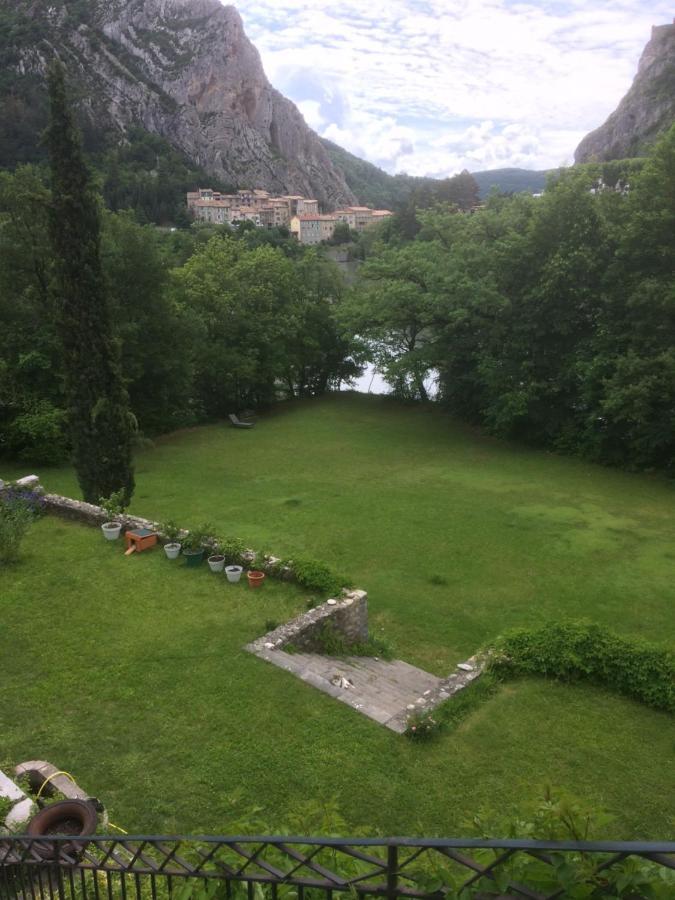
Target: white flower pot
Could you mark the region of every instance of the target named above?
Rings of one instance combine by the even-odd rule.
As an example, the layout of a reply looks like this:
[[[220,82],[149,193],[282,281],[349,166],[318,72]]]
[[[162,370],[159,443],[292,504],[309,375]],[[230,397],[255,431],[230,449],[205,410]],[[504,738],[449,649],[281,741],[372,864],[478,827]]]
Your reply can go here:
[[[181,543],[169,543],[164,546],[164,550],[167,558],[171,560],[175,559],[179,556],[181,549]]]
[[[209,557],[207,561],[212,573],[219,573],[223,571],[225,566],[225,560],[224,556],[220,555],[214,555]]]
[[[241,566],[232,565],[225,567],[225,572],[228,582],[232,583],[236,583],[240,580],[243,569]]]
[[[107,540],[115,540],[119,538],[122,526],[121,523],[109,522],[101,525],[101,529],[104,536]]]

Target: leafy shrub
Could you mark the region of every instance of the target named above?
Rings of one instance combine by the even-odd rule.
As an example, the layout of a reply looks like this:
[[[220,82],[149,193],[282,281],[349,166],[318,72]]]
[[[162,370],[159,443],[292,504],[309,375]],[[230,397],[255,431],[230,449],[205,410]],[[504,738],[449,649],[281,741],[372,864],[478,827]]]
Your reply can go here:
[[[438,735],[442,728],[442,723],[429,712],[414,712],[408,717],[406,725],[405,736],[411,740],[419,742],[430,740]]]
[[[342,588],[350,586],[351,582],[347,577],[334,571],[328,566],[318,561],[309,558],[295,557],[295,558],[281,561],[280,566],[287,566],[292,569],[296,581],[302,586],[310,590],[318,592],[326,596],[337,595],[341,592]]]
[[[208,545],[212,549],[214,541],[212,540],[213,528],[209,523],[205,523],[193,529],[190,529],[182,541],[182,547],[184,551],[195,552],[205,548]],[[217,539],[214,543],[218,544]]]
[[[0,494],[0,498],[9,506],[13,507],[18,505],[27,508],[35,518],[44,514],[46,505],[44,496],[41,491],[15,483],[10,483],[4,488]]]
[[[613,633],[599,625],[587,622],[551,623],[538,630],[523,629],[512,631],[499,638],[491,648],[490,669],[502,675],[542,675],[566,681],[584,680],[603,685],[659,709],[675,711],[675,656],[670,650],[657,647],[641,640],[624,638]]]
[[[582,851],[550,852],[536,856],[523,852],[510,855],[499,849],[480,848],[461,852],[488,870],[482,878],[455,859],[435,853],[414,854],[401,873],[401,880],[412,890],[453,900],[473,900],[477,898],[527,896],[526,889],[534,896],[555,896],[591,900],[612,898],[672,900],[675,883],[675,873],[646,859],[634,858],[622,859],[615,854],[587,854]],[[607,839],[611,817],[604,812],[562,792],[548,788],[536,805],[523,807],[506,814],[481,809],[463,829],[470,839],[511,838],[570,841]],[[350,834],[377,837],[371,829],[355,829],[344,820],[335,801],[308,801],[269,815],[258,806],[247,811],[241,808],[241,793],[230,799],[227,821],[228,834]],[[373,875],[373,861],[335,852],[331,847],[325,847],[313,857],[313,862],[329,869],[346,880],[355,879],[370,883],[383,880]],[[293,900],[298,890],[291,884],[271,887],[264,885],[256,886],[256,900],[266,900],[277,895],[282,900]],[[272,849],[261,851],[260,858],[273,865],[281,862]],[[386,863],[386,848],[368,847],[368,853]],[[208,895],[200,893],[201,885],[195,885],[193,892],[184,895],[191,900],[207,900]],[[476,880],[467,889],[462,886],[473,876]],[[231,864],[241,864],[233,853]],[[612,866],[603,868],[611,860]]]
[[[459,887],[467,878],[466,870],[462,872],[450,861],[444,862],[436,858],[423,860],[413,876],[416,889],[431,893],[448,886],[452,888],[447,896],[462,899],[514,896],[514,886],[526,886],[536,891],[536,896],[554,896],[592,900],[603,898],[671,898],[675,887],[675,873],[638,858],[623,859],[614,855],[589,854],[580,851],[553,852],[541,856],[518,852],[504,859],[488,874],[460,893]],[[549,787],[533,807],[524,807],[510,813],[479,810],[465,826],[465,832],[480,839],[532,839],[550,841],[594,841],[611,838],[607,827],[613,820],[607,813],[563,792]],[[469,853],[474,860],[490,868],[505,851],[497,849],[482,849]]]
[[[241,539],[231,536],[227,536],[219,540],[220,552],[225,558],[227,565],[241,565],[243,554],[246,549],[245,543]]]
[[[169,520],[159,525],[159,529],[164,536],[166,537],[169,543],[176,543],[179,539],[182,529],[178,526],[174,520]]]
[[[99,500],[99,505],[104,511],[111,522],[122,515],[127,504],[125,494],[125,489],[123,488],[113,493],[107,498],[101,497]]]
[[[70,449],[66,433],[67,419],[65,411],[53,406],[48,400],[39,400],[34,402],[20,413],[8,424],[5,439],[9,453],[21,460],[29,460],[33,463],[50,465],[57,464],[67,459]]]
[[[6,564],[15,561],[19,556],[21,544],[30,526],[42,511],[44,502],[41,496],[32,490],[26,490],[16,485],[11,485],[0,493],[0,563]]]

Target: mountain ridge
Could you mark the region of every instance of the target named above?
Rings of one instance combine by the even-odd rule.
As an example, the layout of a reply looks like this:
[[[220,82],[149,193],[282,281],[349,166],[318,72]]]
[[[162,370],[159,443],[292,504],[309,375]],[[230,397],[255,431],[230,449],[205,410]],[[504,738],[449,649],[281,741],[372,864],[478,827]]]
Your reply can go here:
[[[28,82],[38,95],[50,60],[60,58],[66,66],[74,97],[83,117],[111,141],[122,140],[130,127],[139,125],[166,140],[215,178],[235,184],[245,182],[274,192],[313,195],[327,207],[356,201],[316,135],[305,122],[298,108],[268,83],[257,50],[245,35],[241,18],[234,6],[224,6],[217,0],[124,0],[68,3],[61,0],[25,0],[16,4],[1,0],[0,13],[16,40],[13,48],[3,47],[1,88],[5,105],[17,92],[11,80]]]
[[[632,85],[615,110],[602,125],[588,134],[580,143],[575,152],[575,163],[602,162],[640,156],[675,120],[675,18],[672,23],[653,27],[650,39],[643,50]]]
[[[344,172],[346,181],[359,200],[375,207],[382,206],[396,208],[404,204],[413,191],[441,185],[444,180],[427,176],[414,176],[403,173],[392,175],[375,165],[353,154],[326,138],[320,138],[334,163]],[[485,199],[493,187],[504,193],[515,193],[523,191],[538,193],[544,189],[550,170],[532,170],[513,167],[507,167],[470,173],[477,183],[480,198]]]

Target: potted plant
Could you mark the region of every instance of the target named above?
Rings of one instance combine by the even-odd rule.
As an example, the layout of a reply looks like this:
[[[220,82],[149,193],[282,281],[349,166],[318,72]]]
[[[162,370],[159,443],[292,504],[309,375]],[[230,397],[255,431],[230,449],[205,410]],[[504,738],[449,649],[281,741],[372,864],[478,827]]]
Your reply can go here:
[[[242,556],[245,551],[245,544],[241,539],[233,537],[226,537],[219,542],[220,548],[226,560],[225,573],[229,583],[236,583],[240,580],[243,568],[240,564],[242,561]]]
[[[187,567],[195,567],[199,566],[204,556],[205,542],[208,536],[208,526],[201,526],[197,528],[189,531],[182,541],[182,552],[185,558]]]
[[[228,582],[233,583],[238,583],[241,577],[243,567],[239,565],[229,565],[225,567],[225,572]]]
[[[181,543],[177,541],[181,533],[181,530],[172,519],[160,525],[160,530],[168,540],[164,547],[165,553],[168,559],[172,560],[177,558],[181,550]]]
[[[248,583],[251,588],[257,588],[261,586],[265,578],[265,573],[261,571],[256,570],[252,570],[247,573]]]
[[[225,565],[225,557],[222,553],[220,543],[216,538],[211,545],[211,554],[207,559],[210,570],[214,573],[219,573],[223,572]]]
[[[115,540],[119,538],[122,526],[122,522],[116,521],[123,513],[126,505],[125,499],[124,488],[112,493],[108,498],[100,498],[99,503],[100,507],[104,510],[109,520],[102,524],[101,527],[104,537],[108,540]]]

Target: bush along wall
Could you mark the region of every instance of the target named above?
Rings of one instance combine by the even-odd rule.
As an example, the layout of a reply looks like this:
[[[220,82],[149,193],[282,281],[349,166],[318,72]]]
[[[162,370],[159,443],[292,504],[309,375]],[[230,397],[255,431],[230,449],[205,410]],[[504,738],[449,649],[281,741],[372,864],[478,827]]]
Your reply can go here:
[[[502,677],[529,675],[541,675],[564,681],[582,680],[601,685],[658,709],[675,711],[675,653],[641,640],[622,637],[596,624],[582,621],[575,622],[551,623],[538,630],[519,629],[506,633],[486,650],[489,656],[488,669]]]

